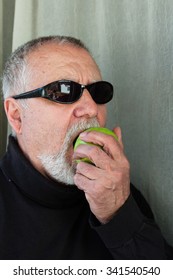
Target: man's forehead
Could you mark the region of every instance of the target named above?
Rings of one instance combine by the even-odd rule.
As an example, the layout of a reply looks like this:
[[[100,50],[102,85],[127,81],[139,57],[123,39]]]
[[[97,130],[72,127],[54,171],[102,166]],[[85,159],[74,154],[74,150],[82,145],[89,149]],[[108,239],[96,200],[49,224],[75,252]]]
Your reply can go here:
[[[59,79],[66,79],[75,81],[81,83],[87,84],[101,79],[101,75],[99,70],[95,62],[92,58],[90,54],[84,49],[76,47],[69,45],[47,44],[42,46],[41,46],[36,50],[29,54],[28,59],[28,65],[30,72],[30,79],[27,81],[30,83],[29,90],[34,88],[39,87]],[[32,88],[30,88],[31,85],[32,83]]]
[[[44,67],[58,67],[71,66],[73,65],[77,67],[80,65],[93,69],[93,71],[100,72],[100,71],[95,61],[92,57],[88,51],[82,48],[71,45],[63,44],[62,45],[50,43],[41,46],[37,49],[32,52],[28,55],[27,60],[28,66],[34,67],[35,68],[43,66]]]
[[[89,59],[94,61],[89,52],[82,48],[69,44],[62,44],[48,43],[38,47],[38,48],[34,50],[29,53],[28,58],[29,60],[36,59],[45,60],[50,58],[53,56],[61,57],[64,59],[74,58],[75,60],[79,58],[80,57]]]

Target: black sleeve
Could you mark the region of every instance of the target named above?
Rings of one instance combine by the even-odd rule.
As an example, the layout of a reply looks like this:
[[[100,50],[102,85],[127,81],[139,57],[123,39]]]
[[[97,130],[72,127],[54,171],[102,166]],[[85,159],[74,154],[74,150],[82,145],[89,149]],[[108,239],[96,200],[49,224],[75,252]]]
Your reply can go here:
[[[154,221],[153,214],[148,204],[143,197],[139,191],[133,186],[131,186],[131,193],[129,197],[123,206],[119,210],[111,221],[104,225],[99,224],[94,215],[91,215],[90,223],[92,228],[98,233],[105,245],[108,249],[112,255],[114,259],[168,259],[168,258],[165,246],[165,242],[160,230]]]

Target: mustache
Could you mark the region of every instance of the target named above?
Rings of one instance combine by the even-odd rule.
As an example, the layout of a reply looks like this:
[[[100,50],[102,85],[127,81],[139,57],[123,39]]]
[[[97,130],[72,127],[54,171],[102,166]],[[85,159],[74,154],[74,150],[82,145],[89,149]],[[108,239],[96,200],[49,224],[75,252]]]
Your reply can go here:
[[[65,143],[69,143],[70,141],[70,143],[74,142],[74,141],[78,136],[80,133],[89,128],[94,127],[100,127],[100,125],[96,117],[91,119],[85,120],[81,120],[77,123],[72,125],[67,132],[66,135],[64,142]]]

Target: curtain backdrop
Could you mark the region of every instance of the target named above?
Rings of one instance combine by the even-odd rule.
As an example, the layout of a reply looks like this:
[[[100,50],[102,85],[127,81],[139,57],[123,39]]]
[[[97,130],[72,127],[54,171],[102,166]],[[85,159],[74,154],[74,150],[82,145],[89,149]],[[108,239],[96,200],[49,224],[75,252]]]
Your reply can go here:
[[[4,1],[0,0],[1,9],[0,18],[2,23],[2,16],[6,15],[3,22],[3,33],[0,29],[1,42],[9,49],[14,49],[26,41],[39,36],[56,34],[71,35],[80,38],[87,44],[101,69],[104,79],[113,83],[115,87],[115,96],[113,101],[109,106],[108,122],[107,126],[111,128],[117,125],[122,127],[125,150],[131,164],[131,180],[144,195],[151,205],[157,221],[166,239],[173,245],[173,225],[172,221],[173,209],[173,174],[172,170],[173,162],[173,37],[173,0],[167,0],[59,0],[28,0]],[[6,133],[3,127],[4,123],[1,104],[1,126],[0,130],[1,150],[6,140]],[[2,66],[5,56],[4,49],[1,45],[0,60]],[[7,34],[13,34],[13,41],[6,39]],[[15,5],[14,22],[11,16]],[[8,2],[8,7],[2,9],[3,4]]]
[[[2,9],[3,5],[2,4],[2,0],[0,0],[0,74],[2,71],[2,64],[3,52],[2,48],[3,50],[3,45],[2,41],[3,35],[3,30],[2,28],[3,24],[2,13],[3,15]],[[2,121],[4,118],[2,115],[2,103],[0,98],[0,153],[1,153],[3,149],[2,142],[2,137],[3,133],[2,126]],[[0,85],[1,87],[1,82]]]
[[[12,38],[13,30],[14,18],[14,14],[15,0],[0,0],[0,75],[1,77],[3,67],[7,57],[8,57],[11,52],[12,48]],[[0,156],[3,154],[6,148],[7,134],[7,123],[3,107],[2,96],[1,94],[0,97]],[[1,88],[1,79],[0,81],[0,90]]]

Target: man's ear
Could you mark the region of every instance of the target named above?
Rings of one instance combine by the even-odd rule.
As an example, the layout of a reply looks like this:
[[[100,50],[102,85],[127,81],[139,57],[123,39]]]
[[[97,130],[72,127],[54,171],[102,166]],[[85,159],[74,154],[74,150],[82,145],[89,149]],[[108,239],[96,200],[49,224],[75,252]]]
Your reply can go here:
[[[4,102],[4,108],[9,122],[12,128],[16,133],[17,134],[21,134],[22,130],[22,123],[21,119],[22,114],[22,110],[17,101],[13,98],[7,98]]]

